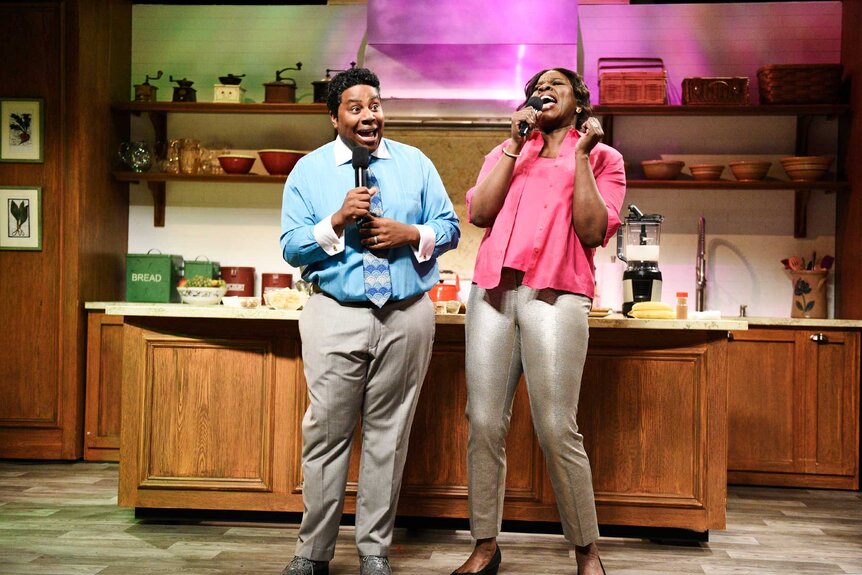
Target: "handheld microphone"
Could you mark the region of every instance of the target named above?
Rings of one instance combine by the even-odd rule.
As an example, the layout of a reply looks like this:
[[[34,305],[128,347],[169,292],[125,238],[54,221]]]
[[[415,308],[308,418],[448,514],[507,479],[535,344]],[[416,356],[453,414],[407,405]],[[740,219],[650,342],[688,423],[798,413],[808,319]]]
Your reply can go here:
[[[525,107],[531,107],[538,112],[542,111],[543,105],[542,99],[537,96],[533,96],[526,101]],[[525,137],[529,130],[529,126],[526,121],[522,120],[519,124],[519,128],[518,132],[520,137]]]
[[[368,148],[360,146],[353,149],[352,166],[355,171],[355,187],[367,187],[367,168],[369,167],[370,159],[370,154]]]

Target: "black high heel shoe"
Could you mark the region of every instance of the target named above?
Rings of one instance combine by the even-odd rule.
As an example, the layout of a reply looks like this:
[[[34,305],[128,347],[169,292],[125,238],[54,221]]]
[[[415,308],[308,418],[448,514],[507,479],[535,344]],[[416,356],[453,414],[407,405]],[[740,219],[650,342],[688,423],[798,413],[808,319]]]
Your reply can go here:
[[[454,570],[451,575],[497,575],[501,560],[501,553],[498,545],[494,554],[488,564],[478,572],[458,573]]]

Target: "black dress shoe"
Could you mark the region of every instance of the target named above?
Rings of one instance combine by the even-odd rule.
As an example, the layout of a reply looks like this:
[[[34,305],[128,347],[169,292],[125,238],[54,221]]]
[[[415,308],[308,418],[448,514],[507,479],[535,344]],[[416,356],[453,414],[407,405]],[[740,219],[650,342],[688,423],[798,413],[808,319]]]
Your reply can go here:
[[[501,560],[501,553],[498,545],[494,554],[488,564],[484,568],[477,572],[459,573],[453,571],[452,575],[497,575]]]

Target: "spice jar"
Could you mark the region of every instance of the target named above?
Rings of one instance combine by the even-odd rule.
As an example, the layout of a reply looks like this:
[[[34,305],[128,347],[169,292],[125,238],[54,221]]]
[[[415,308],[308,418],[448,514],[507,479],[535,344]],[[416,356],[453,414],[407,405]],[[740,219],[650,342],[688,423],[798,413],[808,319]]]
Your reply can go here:
[[[677,299],[676,308],[676,319],[688,319],[688,302],[687,300],[688,296],[688,292],[677,292],[676,295]]]

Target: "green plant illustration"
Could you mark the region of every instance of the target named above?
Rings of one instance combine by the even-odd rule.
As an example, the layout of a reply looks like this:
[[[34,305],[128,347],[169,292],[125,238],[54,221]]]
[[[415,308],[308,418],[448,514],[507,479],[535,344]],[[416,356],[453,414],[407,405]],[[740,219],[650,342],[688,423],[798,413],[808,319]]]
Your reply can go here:
[[[815,300],[813,300],[806,302],[805,294],[810,294],[812,290],[808,282],[802,279],[798,279],[794,288],[794,295],[801,298],[802,302],[796,300],[795,304],[796,308],[802,311],[807,312],[813,308],[815,304]]]
[[[11,237],[29,237],[29,200],[23,199],[18,203],[16,204],[15,200],[10,200],[10,213],[15,221],[15,229],[8,235]]]
[[[32,113],[21,113],[23,114],[10,113],[10,136],[14,145],[24,145],[31,141],[31,127]]]

